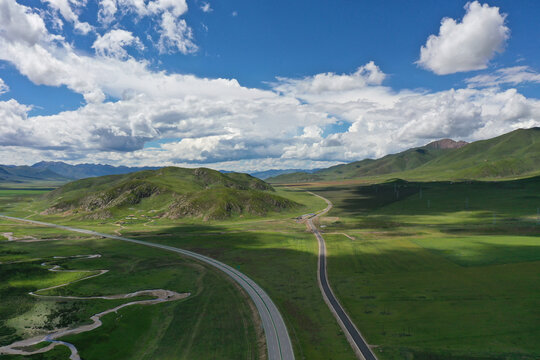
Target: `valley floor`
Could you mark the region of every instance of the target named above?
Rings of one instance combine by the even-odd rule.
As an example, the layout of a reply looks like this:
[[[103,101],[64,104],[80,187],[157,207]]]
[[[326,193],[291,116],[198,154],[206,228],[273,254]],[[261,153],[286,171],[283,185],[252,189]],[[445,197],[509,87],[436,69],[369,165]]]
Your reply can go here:
[[[380,359],[470,360],[539,359],[540,317],[540,226],[537,222],[537,209],[540,205],[540,183],[534,179],[503,183],[389,183],[376,185],[334,184],[330,186],[310,186],[310,190],[331,200],[335,207],[316,224],[323,233],[327,245],[329,280],[338,298]],[[67,269],[111,269],[107,275],[67,286],[59,295],[91,296],[157,288],[193,294],[184,300],[144,307],[127,308],[106,316],[102,327],[66,340],[76,345],[84,359],[97,359],[126,347],[130,351],[117,358],[148,359],[158,350],[170,355],[161,358],[259,358],[261,354],[261,334],[248,301],[236,287],[219,274],[197,263],[152,249],[134,252],[132,246],[105,239],[83,238],[52,229],[34,228],[3,222],[0,231],[18,237],[61,238],[55,241],[31,243],[0,241],[0,262],[100,252],[102,258],[90,261],[70,260],[60,265]],[[325,202],[300,189],[279,188],[278,193],[306,206],[295,213],[276,214],[265,218],[249,217],[215,221],[152,219],[145,211],[127,210],[134,215],[130,219],[93,221],[45,217],[36,213],[30,195],[6,195],[0,202],[0,211],[32,219],[66,224],[187,249],[212,257],[244,272],[260,285],[276,303],[288,327],[297,359],[355,359],[354,353],[322,298],[317,282],[317,240],[295,216],[325,208]],[[0,295],[9,306],[0,308],[0,345],[62,322],[84,322],[90,315],[111,307],[111,302],[43,301],[28,296],[27,291],[66,281],[40,266],[39,261],[27,261],[24,266],[0,264],[3,281]],[[68,358],[69,354],[58,348],[37,358]],[[51,314],[43,319],[38,313]]]

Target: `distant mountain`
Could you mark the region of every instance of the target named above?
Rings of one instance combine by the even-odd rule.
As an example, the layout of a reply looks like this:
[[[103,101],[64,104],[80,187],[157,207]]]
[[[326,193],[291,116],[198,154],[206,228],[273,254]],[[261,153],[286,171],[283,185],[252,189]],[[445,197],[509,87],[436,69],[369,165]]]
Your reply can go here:
[[[48,169],[34,168],[27,166],[18,166],[0,165],[0,183],[26,183],[39,181],[58,182],[65,182],[69,180],[69,179],[58,174]]]
[[[98,164],[84,164],[72,165],[62,162],[47,162],[43,161],[30,166],[0,165],[0,183],[27,183],[46,182],[60,184],[71,180],[108,175],[112,175],[125,174],[145,170],[152,170],[159,169],[159,167],[133,167],[104,165]]]
[[[449,180],[472,179],[497,179],[530,176],[540,174],[540,127],[529,129],[519,129],[491,139],[473,142],[469,144],[448,139],[433,142],[422,147],[410,149],[397,154],[392,154],[376,160],[369,159],[323,169],[310,174],[304,172],[281,175],[266,180],[271,183],[291,183],[342,180],[365,178],[390,178],[388,177],[416,180]]]
[[[273,188],[263,181],[247,174],[237,173],[224,174],[214,170],[204,168],[192,169],[167,167],[152,171],[143,171],[127,174],[88,178],[71,182],[45,195],[43,214],[54,214],[71,217],[91,219],[146,217],[160,217],[173,218],[193,217],[208,220],[225,218],[244,215],[262,216],[270,212],[279,212],[298,206],[298,204],[275,194]]]
[[[69,179],[80,179],[84,178],[111,175],[125,174],[145,170],[155,170],[160,167],[133,167],[119,166],[117,167],[109,165],[95,164],[84,164],[72,165],[62,162],[48,162],[42,161],[31,166],[32,168],[39,169],[47,169]]]

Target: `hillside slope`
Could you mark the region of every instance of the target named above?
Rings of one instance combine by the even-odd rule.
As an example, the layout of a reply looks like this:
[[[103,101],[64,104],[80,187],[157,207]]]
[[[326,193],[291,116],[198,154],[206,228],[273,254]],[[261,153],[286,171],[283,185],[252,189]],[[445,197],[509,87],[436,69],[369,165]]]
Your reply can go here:
[[[298,204],[274,194],[272,187],[263,181],[246,174],[236,173],[223,174],[217,171],[204,168],[190,169],[169,167],[156,170],[149,170],[123,175],[114,175],[78,180],[67,184],[47,194],[44,198],[43,215],[57,214],[95,219],[102,219],[114,217],[122,217],[135,212],[144,212],[145,216],[174,218],[185,217],[202,218],[206,220],[219,219],[240,215],[264,215],[269,212],[277,212],[295,207]]]
[[[431,177],[435,179],[483,179],[519,177],[538,174],[540,170],[540,128],[532,128],[530,129],[519,129],[491,139],[474,142],[465,146],[442,155],[409,173],[409,177]]]
[[[440,140],[419,148],[410,149],[397,154],[392,154],[376,160],[368,159],[348,164],[340,165],[317,171],[312,174],[302,173],[287,174],[267,179],[268,183],[289,183],[344,180],[367,178],[374,179],[400,178],[411,180],[451,180],[474,179],[498,179],[531,176],[540,174],[540,127],[529,129],[519,129],[491,139],[478,141],[469,144],[462,142],[456,142],[448,139]]]
[[[312,173],[298,172],[299,173],[286,174],[267,179],[269,183],[307,182],[329,180],[341,180],[376,176],[411,170],[423,165],[449,151],[459,148],[467,144],[466,142],[457,142],[450,139],[444,139],[427,144],[422,147],[410,149],[396,154],[390,154],[378,159],[367,159],[347,164],[338,165]]]

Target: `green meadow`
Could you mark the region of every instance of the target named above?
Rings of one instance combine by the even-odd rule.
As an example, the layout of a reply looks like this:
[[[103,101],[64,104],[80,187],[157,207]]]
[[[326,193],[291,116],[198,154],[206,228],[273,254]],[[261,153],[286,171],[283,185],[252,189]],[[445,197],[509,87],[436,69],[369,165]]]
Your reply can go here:
[[[103,317],[103,326],[91,331],[63,338],[77,347],[82,358],[91,359],[215,358],[232,359],[257,359],[264,351],[261,340],[261,331],[245,294],[215,270],[193,261],[162,251],[109,240],[86,237],[54,229],[25,225],[1,220],[0,233],[11,232],[17,237],[30,237],[46,240],[29,242],[0,240],[0,299],[0,347],[18,340],[44,333],[56,328],[72,327],[89,322],[89,316],[129,301],[145,299],[149,296],[122,300],[80,300],[36,298],[27,294],[31,291],[80,279],[103,269],[110,270],[106,274],[48,291],[44,295],[95,296],[122,294],[147,289],[164,289],[191,294],[187,298],[156,305],[134,305]],[[29,357],[33,359],[69,359],[67,348],[58,347],[50,352]],[[60,265],[63,269],[76,270],[72,272],[50,272],[42,262]],[[72,255],[100,254],[101,258],[91,259],[68,258]],[[2,359],[20,358],[6,355]]]
[[[359,186],[349,185],[310,189],[334,202],[335,208],[321,220],[328,249],[328,271],[332,286],[343,304],[380,359],[540,359],[540,225],[537,213],[540,202],[540,178],[504,182],[454,182],[407,183],[402,181]]]
[[[326,239],[329,256],[329,278],[337,295],[380,359],[467,360],[536,359],[540,356],[540,305],[540,225],[536,214],[540,203],[540,182],[535,178],[504,182],[443,182],[411,183],[398,180],[368,185],[313,186],[308,189],[332,200],[335,206],[319,223]],[[37,243],[1,242],[13,260],[45,256],[37,251],[42,247],[50,255],[111,251],[115,259],[71,260],[61,265],[66,268],[95,270],[107,268],[117,274],[113,279],[102,276],[56,290],[61,293],[88,295],[110,291],[133,291],[140,284],[196,294],[174,303],[127,308],[105,318],[104,325],[94,331],[67,338],[88,358],[99,358],[123,348],[125,358],[151,358],[152,349],[162,349],[173,358],[257,358],[260,354],[261,334],[249,304],[240,291],[222,275],[178,256],[103,239],[86,239],[54,229],[32,227],[6,223],[0,233],[9,231],[20,237],[32,231],[45,238],[58,237],[63,240]],[[261,217],[248,215],[208,221],[198,218],[175,220],[151,217],[154,204],[120,211],[121,216],[102,220],[88,220],[57,215],[40,215],[41,194],[5,194],[0,199],[0,212],[100,231],[171,245],[205,254],[237,268],[251,277],[267,291],[284,316],[298,359],[353,359],[355,355],[321,297],[316,278],[317,242],[304,225],[295,221],[296,216],[324,208],[327,204],[302,189],[278,187],[276,194],[300,204],[298,208]],[[79,316],[71,321],[80,322],[112,303],[98,300],[80,305]],[[46,282],[38,277],[36,284],[26,284],[20,295],[30,302],[44,302],[24,295],[29,288]],[[16,318],[21,319],[37,312],[27,305]],[[70,313],[71,305],[62,303],[55,314]],[[20,248],[31,244],[32,253],[21,253]],[[216,351],[210,344],[228,344]],[[18,324],[10,314],[10,324]],[[19,323],[17,332],[27,326]]]
[[[0,200],[0,212],[111,233],[116,233],[135,238],[172,245],[210,256],[237,268],[251,277],[267,291],[280,310],[286,321],[296,354],[298,359],[353,359],[354,355],[346,339],[320,295],[316,277],[317,245],[312,234],[306,231],[305,225],[295,222],[296,216],[324,208],[325,202],[303,191],[279,188],[275,193],[301,204],[297,209],[272,214],[266,217],[238,216],[226,220],[205,221],[199,218],[176,220],[151,218],[151,206],[124,210],[134,215],[127,220],[124,216],[106,220],[86,220],[40,215],[38,211],[41,199],[38,195],[6,196]],[[129,349],[138,354],[147,348],[176,350],[177,358],[259,358],[260,336],[256,326],[257,316],[249,312],[250,307],[239,291],[223,275],[214,273],[202,277],[188,267],[189,274],[174,287],[168,282],[168,288],[177,291],[184,281],[191,281],[204,289],[198,295],[179,302],[143,307],[147,317],[141,317],[140,307],[121,309],[118,317],[129,321],[114,319],[94,331],[63,339],[76,344],[82,355],[95,359],[116,349]],[[131,270],[128,278],[125,272],[117,274],[124,286],[145,282],[156,277],[139,274],[141,270],[131,263],[148,250],[104,239],[92,239],[93,244],[100,243],[122,248],[129,259],[123,264]],[[107,283],[105,275],[71,285],[65,289],[86,295],[117,287],[117,283]],[[76,261],[70,268],[83,269],[99,269],[120,265],[116,263],[101,265],[102,259]],[[33,227],[25,225],[6,225],[4,232],[12,231],[15,236],[22,236]],[[39,233],[46,237],[57,236],[58,230],[39,227]],[[157,250],[151,250],[157,257],[183,259]],[[174,324],[174,330],[162,331],[158,325],[164,322]],[[194,332],[193,324],[202,318],[201,326],[210,326]],[[226,326],[211,321],[222,318],[232,324]],[[72,242],[63,244],[66,250],[78,252],[78,248],[72,249]],[[164,336],[155,342],[149,341],[156,332]],[[163,261],[160,273],[174,265]],[[183,260],[178,266],[185,267],[191,264],[190,260]],[[77,234],[66,234],[67,240],[77,238]],[[241,328],[239,322],[248,324],[247,330]],[[92,342],[106,340],[98,347]],[[180,340],[193,335],[190,341]],[[9,245],[23,246],[23,242]],[[150,288],[154,288],[163,282],[158,282]],[[244,310],[244,319],[238,314]],[[247,335],[233,338],[243,332]],[[225,341],[227,346],[220,348]],[[131,352],[125,358],[133,356]]]

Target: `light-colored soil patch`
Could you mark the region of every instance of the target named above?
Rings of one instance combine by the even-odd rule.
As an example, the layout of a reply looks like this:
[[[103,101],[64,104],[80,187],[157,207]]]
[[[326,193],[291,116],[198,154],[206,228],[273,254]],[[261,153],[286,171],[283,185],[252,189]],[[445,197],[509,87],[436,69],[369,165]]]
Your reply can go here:
[[[341,232],[325,232],[325,234],[338,235],[343,235],[345,236],[351,240],[356,240],[356,238],[355,237],[345,233]]]
[[[19,237],[14,236],[12,232],[3,232],[5,233],[0,234],[8,240],[6,241],[17,242],[28,242],[26,243],[35,242],[50,241],[59,240],[54,238],[48,239],[40,239],[30,236],[26,236],[18,238]]]

